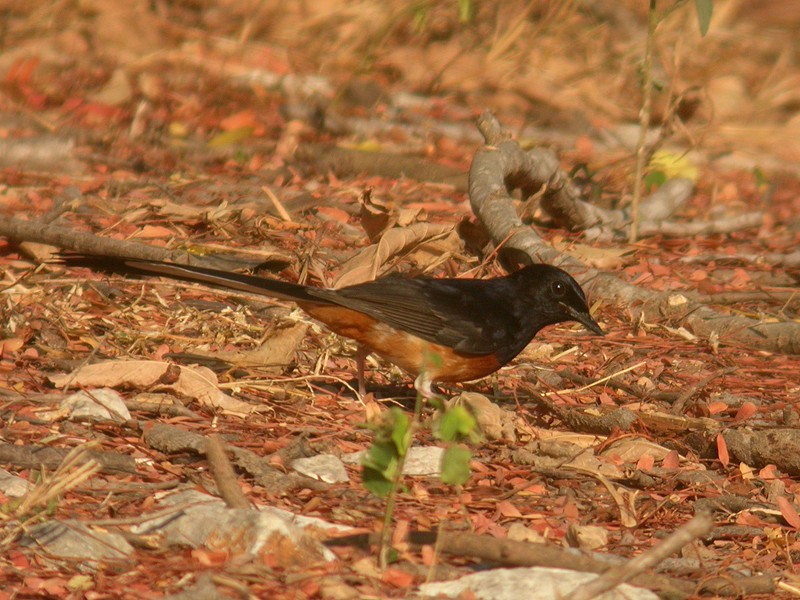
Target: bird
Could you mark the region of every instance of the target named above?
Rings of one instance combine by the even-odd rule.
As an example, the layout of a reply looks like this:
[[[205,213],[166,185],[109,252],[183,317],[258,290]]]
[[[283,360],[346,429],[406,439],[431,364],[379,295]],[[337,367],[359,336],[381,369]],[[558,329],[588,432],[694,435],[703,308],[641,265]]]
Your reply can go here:
[[[577,321],[594,334],[605,335],[590,313],[585,294],[576,280],[564,270],[548,264],[531,264],[505,276],[486,279],[385,276],[372,281],[335,289],[320,288],[241,273],[167,262],[91,254],[63,253],[55,261],[68,267],[84,267],[104,273],[143,276],[160,276],[292,301],[310,316],[337,334],[354,340],[359,344],[358,365],[359,394],[364,395],[364,359],[369,352],[377,354],[415,378],[414,387],[424,397],[434,396],[432,384],[463,382],[480,379],[496,371],[516,357],[544,327],[566,321]]]

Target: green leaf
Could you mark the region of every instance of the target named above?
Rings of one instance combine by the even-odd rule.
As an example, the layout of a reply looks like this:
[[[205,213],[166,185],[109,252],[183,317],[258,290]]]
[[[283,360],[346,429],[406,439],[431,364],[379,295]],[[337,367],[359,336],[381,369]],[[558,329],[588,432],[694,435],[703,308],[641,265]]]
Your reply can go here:
[[[362,465],[378,470],[384,473],[390,469],[392,462],[397,460],[397,455],[395,447],[392,443],[375,441],[370,447],[362,459]]]
[[[398,465],[398,457],[395,445],[390,441],[374,441],[362,459],[362,475],[365,486],[371,492],[379,496],[385,496],[391,489],[393,480],[397,473]]]
[[[444,400],[441,396],[434,396],[427,399],[427,403],[429,407],[435,410],[440,411],[444,411],[446,408]]]
[[[439,425],[438,432],[438,436],[445,441],[459,441],[465,437],[470,435],[477,427],[477,423],[475,418],[467,408],[463,406],[455,406],[450,408],[442,414]]]
[[[654,189],[659,187],[665,183],[667,179],[667,177],[665,173],[661,171],[652,171],[646,175],[644,179],[645,187],[648,193]]]
[[[755,167],[753,171],[754,176],[757,188],[760,190],[767,188],[770,184],[768,177],[765,174],[759,167]]]
[[[368,491],[380,497],[384,497],[388,495],[392,488],[392,481],[384,476],[382,472],[376,470],[366,466],[364,466],[362,470],[362,476],[364,484]]]
[[[442,467],[441,478],[444,483],[450,485],[462,485],[467,482],[471,474],[470,466],[470,462],[472,454],[470,450],[464,446],[458,445],[453,445],[446,449],[442,459]]]
[[[390,437],[395,446],[398,456],[404,456],[407,452],[410,445],[410,420],[407,414],[395,406],[392,410],[393,425]]]
[[[713,11],[713,0],[695,0],[695,4],[701,36],[705,36],[709,28]]]

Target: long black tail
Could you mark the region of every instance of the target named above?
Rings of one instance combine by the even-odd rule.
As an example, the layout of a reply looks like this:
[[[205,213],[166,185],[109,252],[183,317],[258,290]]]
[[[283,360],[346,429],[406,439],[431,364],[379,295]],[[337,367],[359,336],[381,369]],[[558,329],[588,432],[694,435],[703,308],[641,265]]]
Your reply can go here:
[[[315,288],[291,283],[244,274],[227,272],[203,267],[127,258],[70,253],[63,253],[55,262],[71,267],[84,267],[99,272],[114,274],[145,276],[162,276],[178,280],[207,284],[212,286],[295,301],[327,304],[327,301],[313,295]]]

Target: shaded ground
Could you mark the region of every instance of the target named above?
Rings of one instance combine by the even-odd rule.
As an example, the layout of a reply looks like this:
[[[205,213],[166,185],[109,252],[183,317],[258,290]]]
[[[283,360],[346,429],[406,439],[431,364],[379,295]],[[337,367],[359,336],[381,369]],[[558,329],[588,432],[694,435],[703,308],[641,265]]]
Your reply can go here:
[[[160,3],[99,1],[79,3],[28,3],[6,11],[0,69],[4,75],[0,119],[0,205],[6,218],[16,216],[109,237],[206,253],[239,250],[244,258],[284,278],[326,286],[385,271],[484,276],[501,272],[475,223],[466,194],[466,173],[481,140],[473,119],[489,107],[525,146],[553,146],[590,201],[604,207],[623,207],[630,195],[641,94],[638,87],[645,17],[637,3],[506,3],[479,7],[468,22],[460,22],[455,3],[358,2]],[[5,505],[0,597],[158,597],[185,589],[202,573],[214,574],[218,589],[264,597],[403,597],[427,578],[433,547],[400,546],[399,560],[388,573],[377,573],[365,548],[341,547],[336,563],[282,564],[280,548],[243,562],[231,547],[183,549],[137,541],[132,562],[95,570],[79,581],[75,562],[20,543],[22,530],[47,519],[105,520],[123,530],[153,508],[155,492],[175,485],[218,491],[202,454],[158,445],[148,435],[154,421],[202,435],[218,433],[232,446],[251,451],[287,473],[296,456],[352,453],[367,448],[373,436],[360,425],[391,403],[410,407],[411,383],[399,370],[375,360],[370,373],[373,397],[354,398],[354,347],[287,306],[180,284],[112,280],[42,264],[48,249],[0,239],[3,278],[0,436],[7,470],[33,482],[40,476],[39,463],[19,463],[13,451],[33,445],[69,450],[95,440],[100,450],[136,460],[131,473],[101,473],[20,513],[10,495]],[[597,318],[609,335],[598,340],[569,325],[547,329],[507,370],[463,387],[489,395],[511,425],[474,448],[473,476],[459,493],[432,477],[410,478],[397,506],[396,523],[431,532],[442,524],[501,539],[517,535],[631,558],[686,522],[699,506],[714,509],[716,532],[683,548],[680,564],[665,572],[685,582],[768,573],[772,584],[797,585],[796,432],[800,359],[681,329],[679,321],[646,319],[641,306],[590,296]],[[797,263],[787,258],[798,248],[800,109],[799,8],[787,2],[717,2],[710,34],[701,40],[691,5],[678,10],[659,28],[653,138],[664,120],[663,147],[698,167],[695,192],[678,217],[685,223],[762,211],[760,226],[715,236],[661,235],[636,242],[598,241],[558,228],[536,203],[520,203],[518,210],[550,244],[647,291],[684,293],[726,313],[784,326],[797,323]],[[66,396],[47,379],[90,362],[127,359],[203,364],[217,373],[218,389],[258,411],[242,419],[240,404],[210,408],[196,391],[176,393],[190,410],[145,406],[136,385],[122,391],[134,417],[121,425],[55,419],[45,413]],[[363,489],[357,466],[347,466],[350,482],[320,486],[297,479],[267,484],[238,463],[237,480],[249,501],[374,532],[380,527],[385,503]],[[621,406],[634,412],[634,425],[591,420]],[[585,525],[599,525],[604,533],[597,545],[576,542]],[[380,236],[381,224],[393,232],[375,254],[359,254]],[[471,557],[439,557],[450,568],[473,564]],[[562,431],[566,437],[546,441],[546,430]],[[370,190],[371,208],[361,208],[364,191]]]

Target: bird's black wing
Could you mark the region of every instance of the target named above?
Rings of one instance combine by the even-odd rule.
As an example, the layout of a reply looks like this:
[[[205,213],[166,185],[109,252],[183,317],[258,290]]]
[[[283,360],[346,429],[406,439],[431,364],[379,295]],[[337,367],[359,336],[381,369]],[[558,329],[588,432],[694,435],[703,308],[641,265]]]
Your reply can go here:
[[[519,323],[505,307],[503,300],[507,285],[504,279],[484,280],[452,279],[447,280],[416,278],[387,277],[375,281],[335,290],[312,289],[309,294],[366,314],[392,327],[406,332],[428,341],[446,346],[468,355],[488,355],[502,350],[509,340],[518,336]]]

